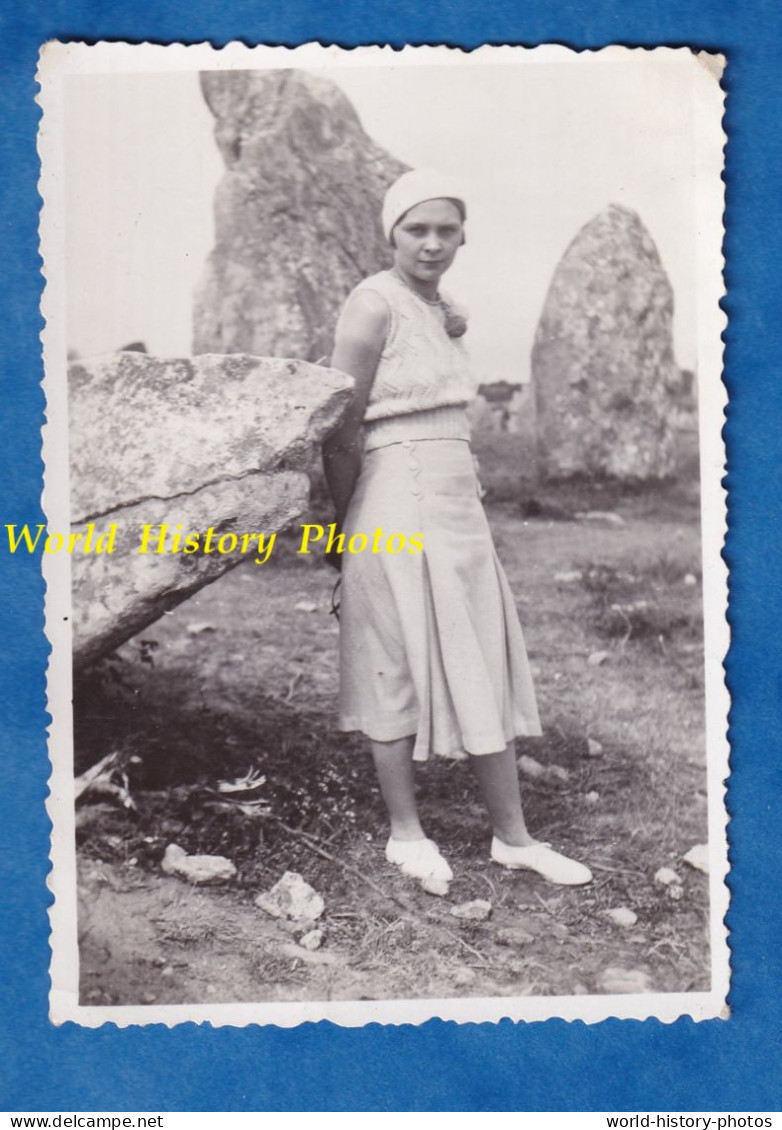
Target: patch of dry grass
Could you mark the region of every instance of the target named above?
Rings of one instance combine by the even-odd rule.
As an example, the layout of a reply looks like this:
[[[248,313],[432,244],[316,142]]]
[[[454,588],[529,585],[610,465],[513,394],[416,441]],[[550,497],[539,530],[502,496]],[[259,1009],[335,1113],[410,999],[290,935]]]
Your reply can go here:
[[[159,940],[185,947],[193,947],[216,944],[229,945],[239,942],[241,935],[230,916],[225,914],[224,909],[220,904],[207,901],[202,893],[183,887],[178,896],[162,905],[153,920]]]
[[[667,552],[650,561],[631,563],[626,567],[600,562],[586,562],[581,565],[582,583],[592,600],[591,621],[596,632],[609,639],[659,642],[679,639],[687,642],[702,641],[703,621],[697,565],[684,563]]]

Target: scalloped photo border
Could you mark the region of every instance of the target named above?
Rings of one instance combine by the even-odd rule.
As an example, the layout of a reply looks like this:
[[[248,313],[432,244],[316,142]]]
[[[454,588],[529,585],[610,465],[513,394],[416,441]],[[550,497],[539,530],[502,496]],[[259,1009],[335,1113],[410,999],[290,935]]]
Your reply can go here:
[[[725,454],[722,435],[727,397],[722,378],[723,285],[723,88],[724,57],[685,48],[630,48],[618,46],[579,52],[560,46],[483,46],[470,52],[446,47],[361,47],[346,49],[310,43],[297,47],[247,47],[234,41],[225,47],[113,43],[47,43],[42,50],[38,75],[42,116],[39,133],[41,215],[40,242],[45,287],[41,308],[46,324],[42,334],[48,419],[43,430],[45,473],[43,505],[51,530],[69,526],[65,304],[64,79],[71,75],[304,67],[328,72],[328,67],[509,66],[548,64],[576,67],[598,66],[638,54],[674,57],[691,67],[695,113],[698,229],[697,254],[697,332],[701,468],[707,776],[710,865],[709,885],[712,989],[707,992],[609,995],[268,1003],[107,1006],[79,1005],[71,687],[70,572],[68,558],[43,558],[46,586],[46,635],[52,647],[47,680],[51,772],[48,811],[51,821],[51,977],[50,1018],[56,1025],[70,1020],[82,1026],[202,1023],[239,1026],[266,1023],[288,1028],[308,1021],[329,1020],[343,1026],[420,1023],[435,1017],[460,1022],[563,1019],[594,1023],[610,1017],[659,1020],[727,1018],[730,958],[725,918],[729,903],[725,782],[728,776],[727,718],[730,704],[722,667],[730,643],[727,616],[727,571],[722,556],[727,526],[724,488]]]

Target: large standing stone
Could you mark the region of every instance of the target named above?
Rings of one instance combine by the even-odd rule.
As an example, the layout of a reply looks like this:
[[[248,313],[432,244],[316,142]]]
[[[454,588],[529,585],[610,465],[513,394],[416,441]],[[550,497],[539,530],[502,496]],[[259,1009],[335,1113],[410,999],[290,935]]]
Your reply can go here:
[[[680,382],[672,344],[673,292],[654,243],[635,211],[613,204],[579,231],[558,265],[548,293],[534,343],[531,367],[536,394],[539,468],[547,478],[609,475],[625,480],[646,480],[666,477],[675,469],[675,440],[672,426],[673,392]]]
[[[314,361],[331,355],[334,324],[346,295],[362,278],[390,264],[389,250],[380,227],[381,202],[387,186],[406,169],[366,136],[351,102],[329,81],[300,71],[204,72],[201,77],[203,95],[216,120],[215,136],[227,168],[215,199],[216,246],[211,253],[195,302],[194,352],[242,352],[270,356],[296,356]]]
[[[150,552],[139,554],[144,526],[169,526],[169,533],[202,533],[213,527],[216,537],[228,533],[274,533],[296,519],[307,506],[309,480],[300,468],[340,419],[352,393],[352,380],[341,373],[299,361],[244,356],[161,359],[138,353],[120,353],[77,362],[70,367],[70,437],[72,530],[86,536],[92,522],[93,540],[116,526],[113,553],[82,552],[78,547],[72,555],[74,661],[79,668],[103,656],[244,559],[240,553],[156,553],[157,539],[149,541]]]

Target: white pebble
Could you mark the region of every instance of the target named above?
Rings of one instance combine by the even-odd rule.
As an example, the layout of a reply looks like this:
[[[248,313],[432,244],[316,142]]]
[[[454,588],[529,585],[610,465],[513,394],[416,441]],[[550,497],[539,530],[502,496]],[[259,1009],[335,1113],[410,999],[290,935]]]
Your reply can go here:
[[[459,919],[464,920],[484,921],[490,916],[492,909],[492,904],[488,900],[477,899],[453,906],[450,911],[451,915]]]
[[[462,966],[455,970],[453,977],[455,984],[460,985],[467,985],[472,983],[475,979],[475,972],[467,966]]]
[[[313,922],[323,914],[325,907],[324,899],[296,872],[285,872],[280,880],[268,891],[258,895],[255,900],[255,905],[271,916],[278,919],[286,919],[296,922],[308,921]]]
[[[709,873],[709,852],[707,844],[696,844],[682,857],[683,861],[693,868],[707,874]]]
[[[527,755],[522,755],[518,760],[518,767],[524,775],[533,779],[538,779],[546,776],[546,768],[539,762],[535,759]]]
[[[228,881],[236,876],[237,868],[227,857],[207,855],[188,855],[178,844],[170,844],[166,849],[160,868],[167,874],[171,874],[197,885],[221,883]]]
[[[205,632],[213,632],[216,630],[213,623],[204,621],[194,621],[187,625],[187,633],[193,636],[201,634]]]
[[[599,991],[611,994],[644,993],[651,991],[651,984],[649,976],[645,971],[636,969],[626,969],[619,967],[608,967],[600,975],[597,982]]]
[[[309,951],[314,951],[320,948],[322,944],[324,935],[322,930],[318,929],[313,929],[306,933],[299,941],[300,946]]]
[[[626,907],[618,907],[604,911],[603,916],[618,926],[624,928],[628,928],[634,926],[638,920],[637,915],[630,909]]]
[[[546,770],[546,776],[548,779],[566,783],[569,779],[569,774],[568,770],[558,765],[549,765]]]

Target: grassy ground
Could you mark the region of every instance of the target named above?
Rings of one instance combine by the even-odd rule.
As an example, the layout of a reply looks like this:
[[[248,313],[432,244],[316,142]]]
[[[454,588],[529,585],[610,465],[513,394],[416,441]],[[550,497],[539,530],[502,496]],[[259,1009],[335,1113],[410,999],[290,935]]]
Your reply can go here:
[[[524,779],[525,806],[533,832],[591,866],[596,882],[584,889],[554,888],[530,873],[502,871],[487,862],[490,835],[468,763],[437,760],[421,768],[420,789],[425,825],[451,862],[456,876],[448,899],[431,898],[384,862],[384,815],[362,739],[336,734],[337,624],[328,612],[334,575],[318,558],[299,558],[283,547],[270,567],[242,566],[188,602],[90,673],[76,689],[76,740],[79,769],[114,750],[125,765],[133,809],[113,798],[89,793],[79,811],[83,1000],[112,1003],[572,994],[607,991],[606,970],[615,966],[642,975],[657,992],[708,988],[706,877],[681,864],[681,855],[706,837],[700,568],[696,492],[693,482],[639,491],[569,485],[539,490],[507,473],[508,456],[493,442],[480,454],[491,523],[516,598],[535,674],[545,737],[520,743],[520,752],[566,771],[568,780]],[[277,881],[285,870],[299,871],[325,898],[324,947],[312,955],[296,944],[297,936],[256,910],[251,899]],[[159,872],[163,850],[174,841],[188,851],[227,854],[238,866],[238,878],[225,889],[195,890]],[[252,768],[264,775],[260,810],[239,810],[215,792],[216,783]],[[486,922],[463,922],[450,915],[451,906],[473,898],[489,899],[493,912]],[[676,869],[682,882],[672,894],[652,878],[662,865]],[[606,909],[633,909],[638,924],[621,929],[603,916]],[[575,518],[586,510],[611,511],[624,520]]]

